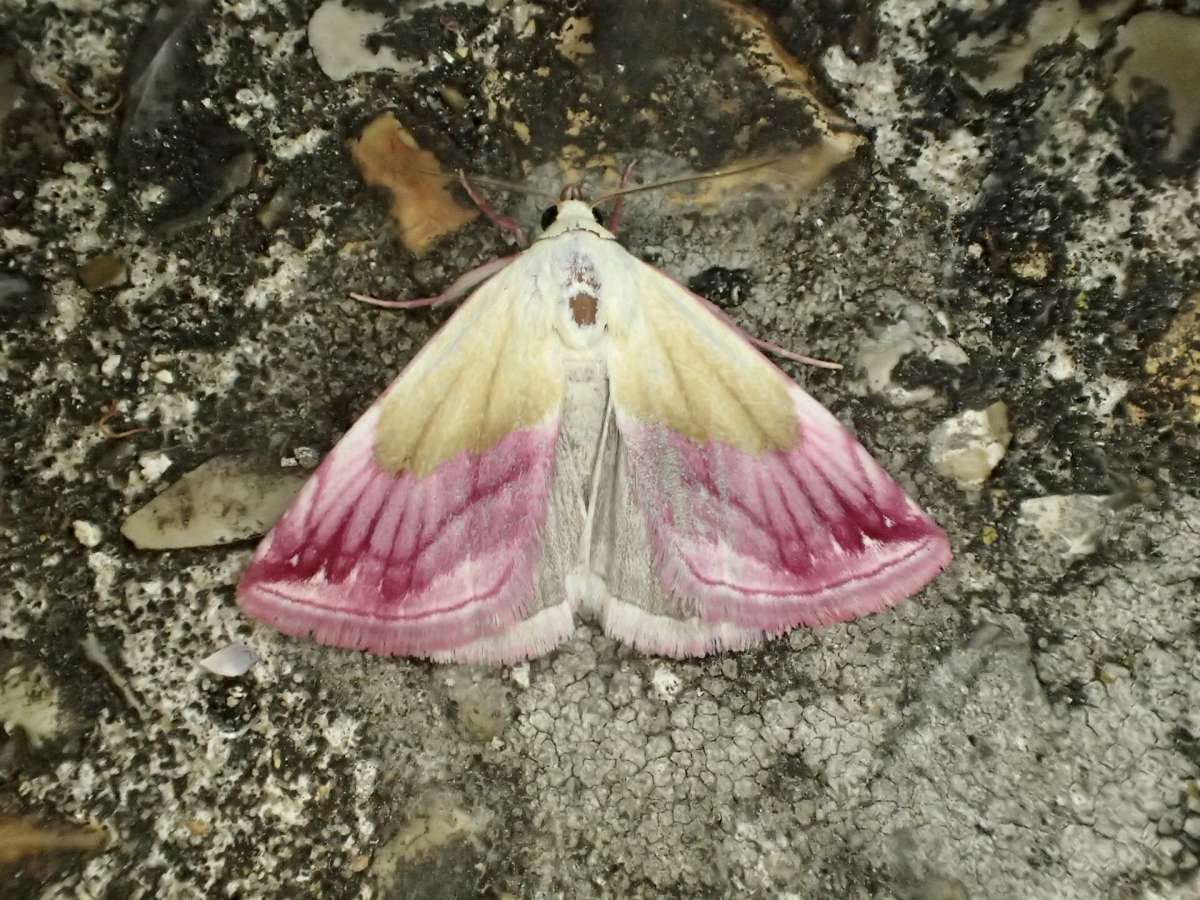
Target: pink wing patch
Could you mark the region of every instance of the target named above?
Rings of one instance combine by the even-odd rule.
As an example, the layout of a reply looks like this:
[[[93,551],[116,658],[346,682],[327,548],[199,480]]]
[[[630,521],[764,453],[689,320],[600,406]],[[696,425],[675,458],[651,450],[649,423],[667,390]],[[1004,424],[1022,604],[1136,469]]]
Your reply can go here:
[[[424,477],[389,473],[378,466],[373,452],[381,404],[375,403],[327,457],[271,533],[263,540],[237,591],[243,611],[293,636],[309,636],[322,643],[376,652],[467,661],[509,661],[542,653],[565,638],[572,629],[570,609],[554,606],[538,609],[535,581],[550,492],[558,422],[512,432],[486,453],[461,452]]]
[[[659,577],[684,614],[696,615],[707,627],[671,642],[639,641],[649,649],[683,657],[753,643],[760,635],[777,634],[800,625],[814,626],[847,620],[889,607],[921,589],[947,565],[952,555],[946,535],[832,415],[796,386],[789,387],[800,421],[801,438],[795,449],[753,455],[719,443],[700,445],[660,425],[647,424],[618,412],[617,422],[628,453],[633,486],[643,512]]]

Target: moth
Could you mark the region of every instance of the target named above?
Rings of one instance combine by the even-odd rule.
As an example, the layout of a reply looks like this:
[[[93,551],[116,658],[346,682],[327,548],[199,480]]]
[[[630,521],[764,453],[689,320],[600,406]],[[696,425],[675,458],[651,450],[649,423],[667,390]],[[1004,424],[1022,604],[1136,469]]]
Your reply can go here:
[[[543,230],[529,248],[463,279],[481,283],[332,450],[258,549],[237,590],[242,610],[285,633],[340,647],[462,663],[509,663],[543,654],[570,638],[578,613],[598,621],[605,633],[646,653],[683,658],[746,648],[794,628],[846,621],[890,607],[924,587],[952,558],[946,534],[873,459],[847,428],[767,359],[718,309],[626,250],[574,188],[543,216]]]

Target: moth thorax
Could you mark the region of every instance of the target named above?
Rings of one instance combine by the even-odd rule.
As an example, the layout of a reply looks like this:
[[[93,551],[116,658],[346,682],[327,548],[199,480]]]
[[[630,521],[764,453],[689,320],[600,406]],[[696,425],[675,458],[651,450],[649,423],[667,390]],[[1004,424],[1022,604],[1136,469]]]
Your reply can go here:
[[[568,303],[574,320],[577,326],[590,326],[595,325],[599,303],[597,298],[590,294],[581,292],[575,294]]]

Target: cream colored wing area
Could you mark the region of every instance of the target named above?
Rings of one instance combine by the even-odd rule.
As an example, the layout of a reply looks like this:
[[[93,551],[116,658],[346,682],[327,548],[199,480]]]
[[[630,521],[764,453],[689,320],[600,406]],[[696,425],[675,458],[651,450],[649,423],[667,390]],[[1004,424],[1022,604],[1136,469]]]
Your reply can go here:
[[[648,425],[661,425],[697,443],[720,442],[750,454],[793,449],[798,437],[798,422],[787,379],[700,298],[655,269],[630,257],[635,270],[632,282],[637,291],[621,321],[610,322],[610,378],[615,401],[627,414]]]
[[[539,290],[537,279],[531,279],[521,258],[480,287],[418,354],[383,397],[375,449],[377,464],[389,473],[411,472],[421,478],[464,451],[484,454],[512,431],[548,421],[561,405],[564,375],[561,343],[553,331],[554,301]]]

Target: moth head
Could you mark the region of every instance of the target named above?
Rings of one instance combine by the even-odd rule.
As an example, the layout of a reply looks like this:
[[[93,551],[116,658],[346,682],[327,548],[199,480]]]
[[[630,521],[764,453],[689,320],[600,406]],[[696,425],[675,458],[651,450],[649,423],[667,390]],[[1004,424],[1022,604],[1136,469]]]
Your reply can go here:
[[[572,198],[561,200],[556,204],[546,208],[541,217],[542,234],[539,239],[553,237],[568,231],[587,231],[605,238],[613,237],[603,226],[603,215],[601,209],[592,207],[585,200]]]
[[[540,224],[543,231],[551,227],[557,219],[559,210],[559,203],[546,208],[542,214]],[[604,215],[602,211],[599,207],[592,207],[591,212],[594,220],[597,224],[604,225]]]

